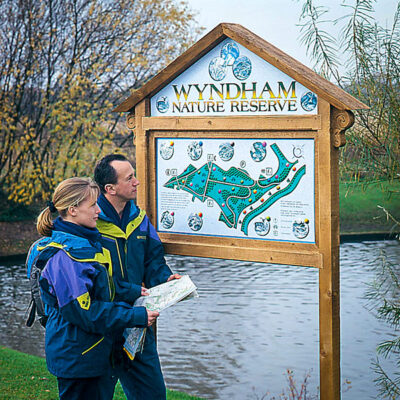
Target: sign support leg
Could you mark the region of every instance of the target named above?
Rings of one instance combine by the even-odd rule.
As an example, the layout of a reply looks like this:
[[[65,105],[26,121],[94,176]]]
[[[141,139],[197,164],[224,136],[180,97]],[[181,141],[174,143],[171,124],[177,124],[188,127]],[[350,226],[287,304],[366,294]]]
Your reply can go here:
[[[340,283],[339,270],[339,247],[340,243],[339,224],[339,180],[338,161],[339,151],[334,142],[334,137],[330,125],[330,117],[333,113],[329,104],[320,100],[320,113],[324,116],[322,120],[322,129],[319,144],[319,154],[320,160],[318,172],[319,176],[320,194],[319,198],[320,204],[320,224],[319,229],[320,247],[323,259],[322,267],[319,271],[319,326],[320,348],[320,400],[341,400],[340,346],[340,296],[339,287]]]

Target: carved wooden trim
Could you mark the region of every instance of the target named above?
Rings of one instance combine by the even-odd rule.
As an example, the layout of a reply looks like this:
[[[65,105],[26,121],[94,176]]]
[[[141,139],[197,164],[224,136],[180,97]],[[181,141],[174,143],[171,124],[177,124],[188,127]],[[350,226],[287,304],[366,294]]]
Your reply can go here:
[[[133,130],[135,128],[136,124],[135,120],[135,116],[134,112],[132,112],[127,115],[126,124],[128,128]]]
[[[343,146],[346,144],[345,131],[351,127],[354,123],[354,116],[353,112],[344,110],[339,110],[332,107],[331,112],[331,134],[333,137],[333,145],[338,148]]]

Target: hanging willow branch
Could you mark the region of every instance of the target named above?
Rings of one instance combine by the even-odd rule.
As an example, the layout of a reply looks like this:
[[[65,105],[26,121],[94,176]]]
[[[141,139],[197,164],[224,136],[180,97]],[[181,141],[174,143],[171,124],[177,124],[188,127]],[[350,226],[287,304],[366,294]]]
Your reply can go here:
[[[301,30],[300,41],[306,45],[308,55],[315,61],[315,70],[329,79],[333,79],[338,85],[368,105],[370,110],[357,111],[356,123],[347,133],[347,146],[342,150],[341,167],[342,179],[400,179],[400,1],[393,13],[393,23],[391,28],[381,27],[374,17],[374,0],[354,0],[351,5],[348,1],[342,4],[343,16],[336,19],[329,19],[329,8],[321,6],[315,6],[312,0],[304,0],[300,19]],[[329,33],[334,28],[340,28],[338,39]]]

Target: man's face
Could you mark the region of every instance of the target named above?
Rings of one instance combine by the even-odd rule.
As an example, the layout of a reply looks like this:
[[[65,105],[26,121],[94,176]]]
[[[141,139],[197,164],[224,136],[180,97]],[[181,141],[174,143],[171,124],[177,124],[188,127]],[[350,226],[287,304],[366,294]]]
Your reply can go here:
[[[132,200],[136,198],[137,188],[139,181],[135,177],[134,170],[132,166],[129,161],[125,161],[113,160],[109,165],[113,167],[117,174],[117,183],[112,185],[116,195],[120,200],[127,201]]]

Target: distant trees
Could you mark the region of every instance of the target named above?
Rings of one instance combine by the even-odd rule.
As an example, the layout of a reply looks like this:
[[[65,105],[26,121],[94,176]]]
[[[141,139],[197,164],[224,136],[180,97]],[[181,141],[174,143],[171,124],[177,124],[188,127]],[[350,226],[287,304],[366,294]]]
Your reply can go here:
[[[393,24],[388,27],[381,27],[374,17],[374,0],[358,0],[342,2],[343,16],[335,20],[329,19],[329,8],[322,6],[316,6],[313,0],[304,0],[302,13],[300,19],[302,26],[301,40],[314,60],[316,70],[339,85],[369,106],[370,110],[356,112],[357,116],[355,126],[346,133],[348,142],[342,152],[341,163],[341,172],[345,178],[391,179],[400,178],[400,1],[393,13]],[[341,31],[338,37],[330,33],[332,29]],[[378,0],[375,7],[379,7]]]
[[[110,111],[133,89],[137,88],[186,49],[191,44],[198,33],[192,14],[184,1],[150,0],[1,0],[0,6],[0,186],[7,192],[10,200],[28,204],[36,198],[46,199],[56,184],[65,177],[75,175],[90,175],[96,159],[103,153],[120,146],[126,139],[126,129],[118,129],[119,117]]]

